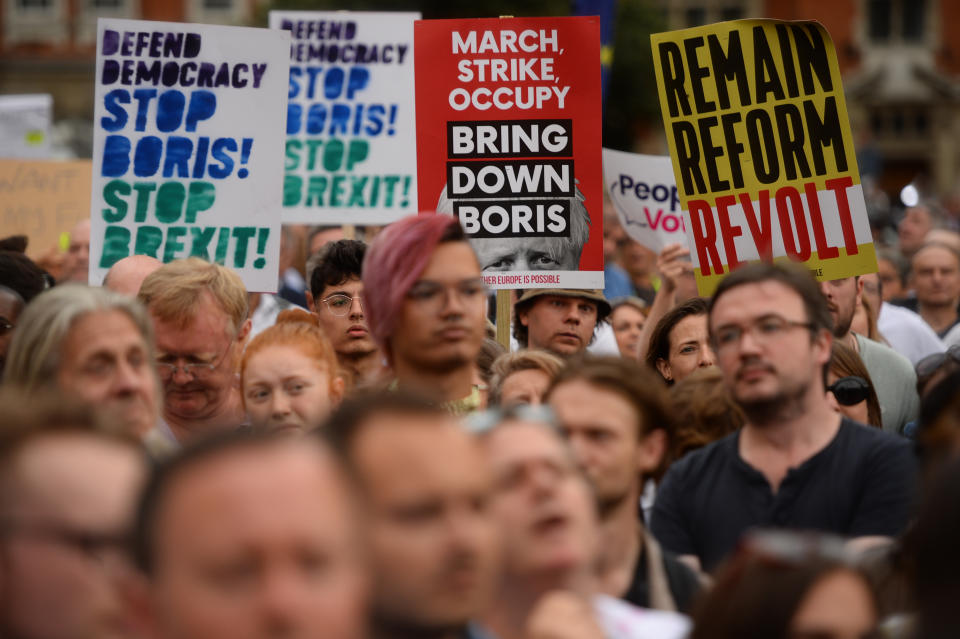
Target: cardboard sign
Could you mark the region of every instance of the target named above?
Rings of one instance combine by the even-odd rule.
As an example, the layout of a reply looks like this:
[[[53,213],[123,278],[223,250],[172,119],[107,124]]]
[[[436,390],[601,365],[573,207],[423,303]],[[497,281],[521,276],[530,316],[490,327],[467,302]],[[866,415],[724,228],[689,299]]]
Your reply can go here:
[[[599,21],[594,17],[557,18],[446,20],[418,21],[415,26],[418,191],[420,210],[458,216],[478,256],[488,285],[493,288],[603,288],[600,64]]]
[[[288,31],[294,39],[290,50],[291,74],[289,79],[283,211],[283,223],[384,225],[417,211],[415,146],[413,25],[420,13],[375,13],[270,11],[270,27]]]
[[[59,161],[0,160],[0,236],[25,235],[29,238],[27,253],[31,258],[38,258],[49,250],[58,246],[60,234],[69,231],[82,219],[89,217],[89,206],[91,187],[91,160]]]
[[[250,291],[275,292],[278,280],[283,146],[290,36],[287,32],[264,29],[108,19],[98,20],[91,221],[90,282],[97,285],[115,262],[131,254],[147,254],[166,262],[193,255],[235,268]]]
[[[711,294],[721,276],[745,262],[783,258],[806,264],[821,281],[876,271],[876,258],[860,181],[835,50],[827,32],[818,23],[742,20],[651,36],[660,102],[700,293]]]
[[[47,94],[0,95],[0,157],[11,158],[44,158],[50,156],[50,130],[52,118],[53,102],[52,96]]]
[[[673,166],[670,157],[636,154],[603,148],[603,170],[608,193],[624,229],[631,238],[657,253],[667,245],[675,243],[687,245],[685,224],[673,172]]]

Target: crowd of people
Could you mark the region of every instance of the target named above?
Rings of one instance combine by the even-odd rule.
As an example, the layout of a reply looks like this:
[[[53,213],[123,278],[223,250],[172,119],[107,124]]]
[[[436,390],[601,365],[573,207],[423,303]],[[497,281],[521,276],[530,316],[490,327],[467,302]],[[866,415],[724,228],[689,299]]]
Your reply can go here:
[[[77,225],[62,264],[35,264],[16,238],[0,241],[0,638],[20,639],[197,639],[274,637],[487,639],[696,638],[934,638],[955,636],[960,620],[953,598],[960,590],[960,556],[953,550],[960,520],[960,235],[932,202],[907,209],[896,246],[877,246],[879,272],[820,283],[801,265],[757,263],[737,268],[709,298],[698,297],[687,248],[672,244],[658,254],[629,239],[613,215],[603,220],[607,290],[531,289],[512,293],[511,348],[495,341],[496,304],[484,283],[482,268],[456,217],[418,215],[346,238],[341,227],[285,228],[277,294],[249,293],[233,270],[195,258],[164,263],[144,255],[119,260],[99,287],[88,285],[89,224]]]

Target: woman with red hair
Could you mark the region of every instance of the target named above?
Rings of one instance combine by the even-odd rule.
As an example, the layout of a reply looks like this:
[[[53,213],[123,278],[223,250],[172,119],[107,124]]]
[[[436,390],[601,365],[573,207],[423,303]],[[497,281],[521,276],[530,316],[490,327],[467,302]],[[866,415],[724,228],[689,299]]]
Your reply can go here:
[[[333,347],[312,314],[300,310],[288,310],[279,314],[275,324],[255,337],[248,346],[243,356],[240,371],[243,402],[254,427],[270,430],[308,431],[319,427],[342,398],[344,390],[344,381],[340,375]]]

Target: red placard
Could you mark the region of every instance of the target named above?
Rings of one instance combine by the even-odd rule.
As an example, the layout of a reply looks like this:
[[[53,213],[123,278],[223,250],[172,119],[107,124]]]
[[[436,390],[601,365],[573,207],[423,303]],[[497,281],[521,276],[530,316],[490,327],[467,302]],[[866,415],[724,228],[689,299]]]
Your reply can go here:
[[[599,19],[595,17],[422,20],[415,23],[415,53],[418,193],[420,211],[453,214],[460,219],[480,259],[488,285],[494,288],[603,288],[600,52]]]

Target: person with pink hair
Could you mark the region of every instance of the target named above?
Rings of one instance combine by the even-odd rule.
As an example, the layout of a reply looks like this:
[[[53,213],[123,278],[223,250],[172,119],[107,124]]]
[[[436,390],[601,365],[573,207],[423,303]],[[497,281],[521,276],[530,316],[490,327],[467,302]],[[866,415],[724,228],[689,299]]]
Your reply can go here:
[[[363,268],[363,303],[371,334],[386,355],[399,387],[413,390],[447,404],[456,412],[467,412],[480,406],[480,394],[473,384],[473,367],[485,335],[485,314],[486,290],[477,258],[456,218],[440,215],[413,215],[392,224],[376,237],[366,253]]]

